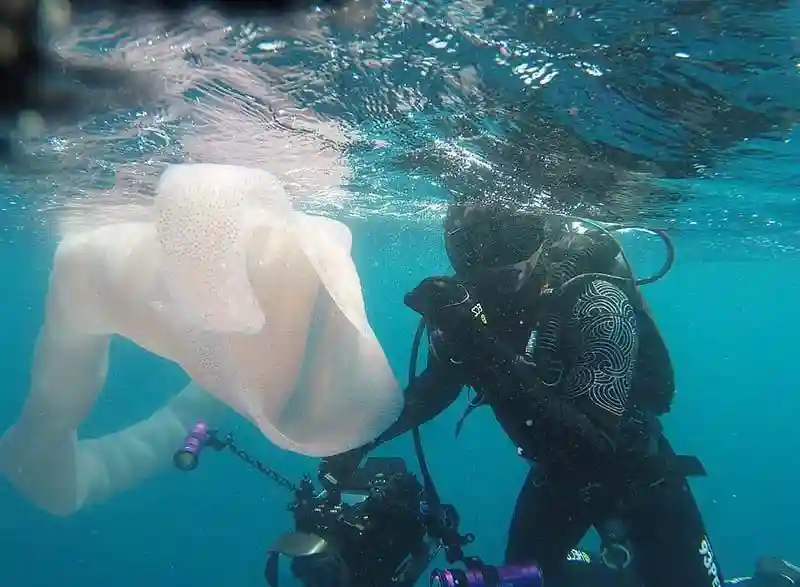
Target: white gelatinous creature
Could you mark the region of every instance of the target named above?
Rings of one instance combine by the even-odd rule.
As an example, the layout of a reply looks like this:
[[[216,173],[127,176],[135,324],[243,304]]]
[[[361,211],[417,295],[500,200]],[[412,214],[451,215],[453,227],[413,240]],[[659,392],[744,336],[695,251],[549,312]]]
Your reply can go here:
[[[272,442],[285,449],[312,456],[328,456],[371,441],[395,420],[403,406],[400,390],[366,316],[360,282],[350,254],[351,235],[343,223],[294,211],[280,183],[269,172],[231,165],[187,164],[168,167],[158,186],[152,222],[118,223],[67,235],[57,247],[47,298],[46,319],[37,342],[30,392],[18,422],[0,438],[0,472],[41,508],[63,516],[133,485],[170,462],[172,454],[197,417],[207,416],[220,400],[257,425]],[[77,429],[99,396],[106,378],[110,335],[118,334],[180,365],[194,382],[148,419],[119,432],[96,439],[78,439]]]

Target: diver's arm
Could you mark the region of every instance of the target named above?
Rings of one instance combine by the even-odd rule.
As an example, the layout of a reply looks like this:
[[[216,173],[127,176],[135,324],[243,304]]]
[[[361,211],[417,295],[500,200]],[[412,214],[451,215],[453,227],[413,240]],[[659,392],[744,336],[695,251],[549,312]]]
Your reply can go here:
[[[439,360],[431,353],[426,369],[411,382],[404,392],[404,407],[398,419],[381,435],[368,445],[370,449],[389,441],[431,420],[448,408],[457,398],[462,388],[463,384],[456,369]]]
[[[404,407],[398,419],[385,431],[370,443],[343,453],[324,458],[320,464],[319,477],[331,476],[341,482],[352,475],[365,455],[378,446],[395,438],[429,421],[442,412],[454,402],[460,393],[462,386],[460,375],[455,367],[439,361],[432,352],[428,359],[428,367],[414,379],[404,391]]]

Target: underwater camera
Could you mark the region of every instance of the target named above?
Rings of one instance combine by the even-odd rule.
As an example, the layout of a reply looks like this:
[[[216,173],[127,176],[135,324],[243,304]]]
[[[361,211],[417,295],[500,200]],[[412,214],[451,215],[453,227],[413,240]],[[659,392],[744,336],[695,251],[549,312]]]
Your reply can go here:
[[[412,586],[431,559],[432,544],[426,537],[428,530],[426,519],[427,504],[422,486],[400,458],[369,458],[345,486],[328,487],[317,493],[310,479],[304,479],[295,493],[295,500],[289,506],[294,516],[296,529],[279,537],[269,550],[265,578],[272,587],[278,585],[278,556],[283,555],[291,559],[291,572],[307,587],[345,587],[353,585],[385,585]]]
[[[201,453],[207,448],[217,451],[228,450],[251,467],[293,493],[294,498],[288,506],[294,517],[295,529],[279,536],[268,550],[264,576],[269,587],[278,587],[280,556],[290,559],[290,572],[306,587],[413,587],[439,552],[443,552],[448,564],[463,563],[466,569],[449,568],[430,572],[431,587],[542,587],[541,573],[536,565],[513,565],[498,567],[484,564],[478,557],[465,557],[462,547],[475,541],[472,534],[459,534],[459,514],[453,505],[441,503],[433,486],[427,479],[427,466],[422,466],[423,484],[408,470],[404,459],[396,457],[371,457],[345,481],[336,481],[325,475],[319,477],[323,487],[318,490],[307,475],[296,485],[240,448],[230,434],[222,437],[201,421],[194,425],[174,455],[174,466],[183,471],[192,471],[198,466]]]

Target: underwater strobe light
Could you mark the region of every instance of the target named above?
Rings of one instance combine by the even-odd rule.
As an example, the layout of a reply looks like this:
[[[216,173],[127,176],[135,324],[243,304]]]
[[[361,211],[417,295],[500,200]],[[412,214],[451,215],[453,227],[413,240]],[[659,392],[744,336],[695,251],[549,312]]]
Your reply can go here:
[[[430,587],[543,587],[542,572],[536,564],[518,565],[511,565],[499,567],[482,564],[476,567],[470,568],[465,570],[457,569],[433,570],[430,575]]]
[[[189,471],[194,469],[198,466],[200,452],[207,444],[210,437],[207,425],[202,421],[198,421],[189,433],[184,440],[182,448],[174,454],[173,461],[177,468],[184,471]]]

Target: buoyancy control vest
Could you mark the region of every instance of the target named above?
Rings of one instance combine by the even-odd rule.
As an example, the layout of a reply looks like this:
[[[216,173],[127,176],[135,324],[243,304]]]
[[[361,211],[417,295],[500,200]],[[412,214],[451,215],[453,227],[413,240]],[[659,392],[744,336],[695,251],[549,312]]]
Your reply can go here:
[[[612,282],[626,293],[634,309],[639,333],[639,348],[629,404],[657,417],[670,411],[675,393],[675,378],[671,359],[666,345],[640,287],[641,282],[651,283],[651,279],[639,281],[635,279],[619,242],[608,229],[596,228],[584,229],[584,224],[573,223],[551,247],[545,260],[547,275],[539,306],[537,322],[526,349],[526,354],[535,366],[537,375],[544,385],[555,386],[559,384],[573,357],[564,344],[563,331],[576,300],[588,282],[598,279]],[[674,259],[671,244],[664,233],[658,233],[668,245],[668,260],[657,279],[666,274]]]
[[[561,383],[573,357],[564,343],[563,331],[575,302],[586,284],[596,279],[612,282],[625,292],[634,308],[639,334],[639,351],[629,399],[629,408],[635,408],[649,416],[660,416],[670,411],[675,394],[675,380],[671,357],[650,309],[641,291],[641,286],[657,281],[667,274],[674,263],[674,247],[668,235],[662,230],[617,225],[564,216],[558,235],[548,246],[542,262],[546,264],[546,278],[537,305],[537,319],[528,339],[524,355],[536,378],[544,385],[556,389]],[[666,260],[657,273],[647,278],[636,278],[620,241],[612,233],[616,231],[641,231],[657,236],[664,242],[666,249]],[[483,404],[483,396],[479,393],[469,401],[467,410],[457,424],[456,431],[458,436],[465,419],[474,409]]]

